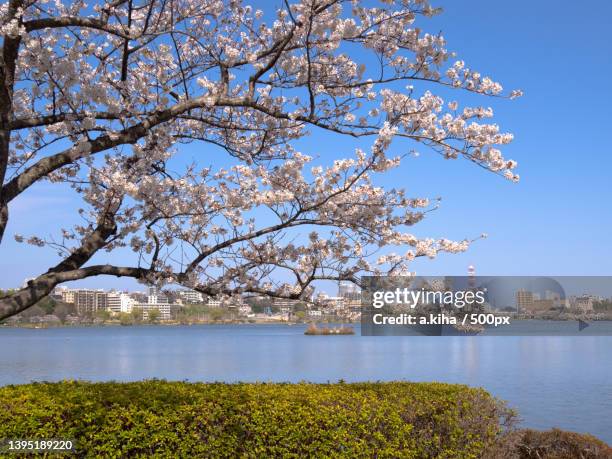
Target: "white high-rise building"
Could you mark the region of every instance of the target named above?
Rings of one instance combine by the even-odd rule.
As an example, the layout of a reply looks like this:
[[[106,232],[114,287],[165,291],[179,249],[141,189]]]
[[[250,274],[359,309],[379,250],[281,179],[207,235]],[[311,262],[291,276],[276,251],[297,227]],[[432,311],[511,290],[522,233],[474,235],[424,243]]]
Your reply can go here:
[[[146,321],[149,317],[149,312],[154,310],[159,312],[159,320],[169,320],[172,316],[171,312],[172,308],[172,305],[168,303],[135,303],[131,306],[132,310],[137,310],[142,312],[142,319]]]
[[[191,289],[184,290],[179,290],[178,294],[182,301],[186,304],[198,304],[203,303],[204,299],[201,293]]]
[[[131,313],[133,307],[135,303],[135,300],[130,295],[126,293],[122,293],[120,296],[120,312]]]
[[[358,286],[350,282],[346,282],[344,281],[339,283],[338,288],[338,296],[350,300],[356,300],[361,298],[361,292]]]
[[[163,304],[168,303],[168,298],[162,293],[158,290],[158,288],[154,286],[150,286],[148,289],[148,293],[147,302],[149,304]]]
[[[207,301],[206,306],[215,308],[220,307],[221,307],[221,300],[210,297]]]
[[[109,292],[107,298],[107,309],[115,314],[120,312],[129,313],[132,311],[132,308],[135,303],[134,299],[130,297],[130,295],[126,293],[114,292]]]
[[[121,312],[121,294],[117,292],[112,291],[107,294],[107,302],[106,306],[107,310],[114,314]]]

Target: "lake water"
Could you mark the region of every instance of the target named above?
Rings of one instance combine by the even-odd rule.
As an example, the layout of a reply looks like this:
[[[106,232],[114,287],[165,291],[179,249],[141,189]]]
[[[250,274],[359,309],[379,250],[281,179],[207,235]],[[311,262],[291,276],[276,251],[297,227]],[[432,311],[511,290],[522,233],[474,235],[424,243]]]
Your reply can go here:
[[[483,387],[518,410],[525,426],[542,429],[555,427],[593,434],[612,444],[612,336],[551,337],[520,336],[488,337],[419,337],[304,336],[304,326],[269,325],[203,325],[199,326],[155,326],[34,329],[0,328],[0,385],[67,379],[131,381],[146,378],[198,381],[310,381],[317,382],[394,380],[451,382]]]

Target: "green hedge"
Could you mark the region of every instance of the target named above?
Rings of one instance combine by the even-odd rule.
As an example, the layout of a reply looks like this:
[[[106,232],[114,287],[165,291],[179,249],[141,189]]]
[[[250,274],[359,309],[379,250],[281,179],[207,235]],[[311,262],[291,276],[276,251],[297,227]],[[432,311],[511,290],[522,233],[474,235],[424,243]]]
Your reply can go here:
[[[80,456],[93,457],[339,457],[479,458],[501,436],[503,420],[513,416],[500,402],[481,389],[439,383],[275,384],[205,384],[151,380],[132,383],[88,383],[82,382],[38,383],[0,388],[0,439],[75,439]]]

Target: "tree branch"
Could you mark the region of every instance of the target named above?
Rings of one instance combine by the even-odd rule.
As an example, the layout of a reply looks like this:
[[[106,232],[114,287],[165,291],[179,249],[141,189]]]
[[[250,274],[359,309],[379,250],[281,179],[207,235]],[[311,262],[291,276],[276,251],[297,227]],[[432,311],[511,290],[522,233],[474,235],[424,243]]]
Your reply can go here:
[[[109,26],[108,23],[101,19],[73,16],[65,16],[63,17],[54,17],[34,19],[23,23],[24,28],[28,32],[49,28],[80,27],[93,29],[105,32],[125,39],[129,39],[129,34],[124,33],[118,28]]]
[[[121,200],[111,197],[106,208],[101,215],[96,228],[81,241],[81,245],[66,258],[43,274],[28,282],[27,286],[14,294],[0,298],[0,320],[5,319],[28,308],[50,293],[56,285],[62,282],[79,279],[86,276],[79,277],[79,272],[84,273],[79,268],[88,261],[96,252],[107,244],[107,239],[117,231],[117,226],[114,217],[121,204]]]
[[[35,279],[28,282],[27,286],[10,295],[0,297],[0,321],[4,320],[25,310],[51,293],[56,286],[62,283],[100,275],[109,275],[131,277],[138,279],[144,279],[148,271],[142,268],[124,267],[117,267],[109,265],[95,265],[90,267],[81,268],[60,272],[55,272],[51,270]]]

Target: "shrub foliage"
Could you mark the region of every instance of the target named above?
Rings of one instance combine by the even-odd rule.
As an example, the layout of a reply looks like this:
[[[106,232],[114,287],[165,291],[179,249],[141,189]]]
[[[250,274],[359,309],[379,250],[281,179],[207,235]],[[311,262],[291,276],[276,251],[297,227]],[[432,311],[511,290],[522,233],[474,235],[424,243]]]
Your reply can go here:
[[[9,439],[74,439],[81,457],[334,457],[477,458],[497,442],[513,415],[505,406],[482,389],[437,383],[267,384],[207,384],[150,380],[131,383],[88,383],[82,382],[38,383],[0,388],[0,438]]]

